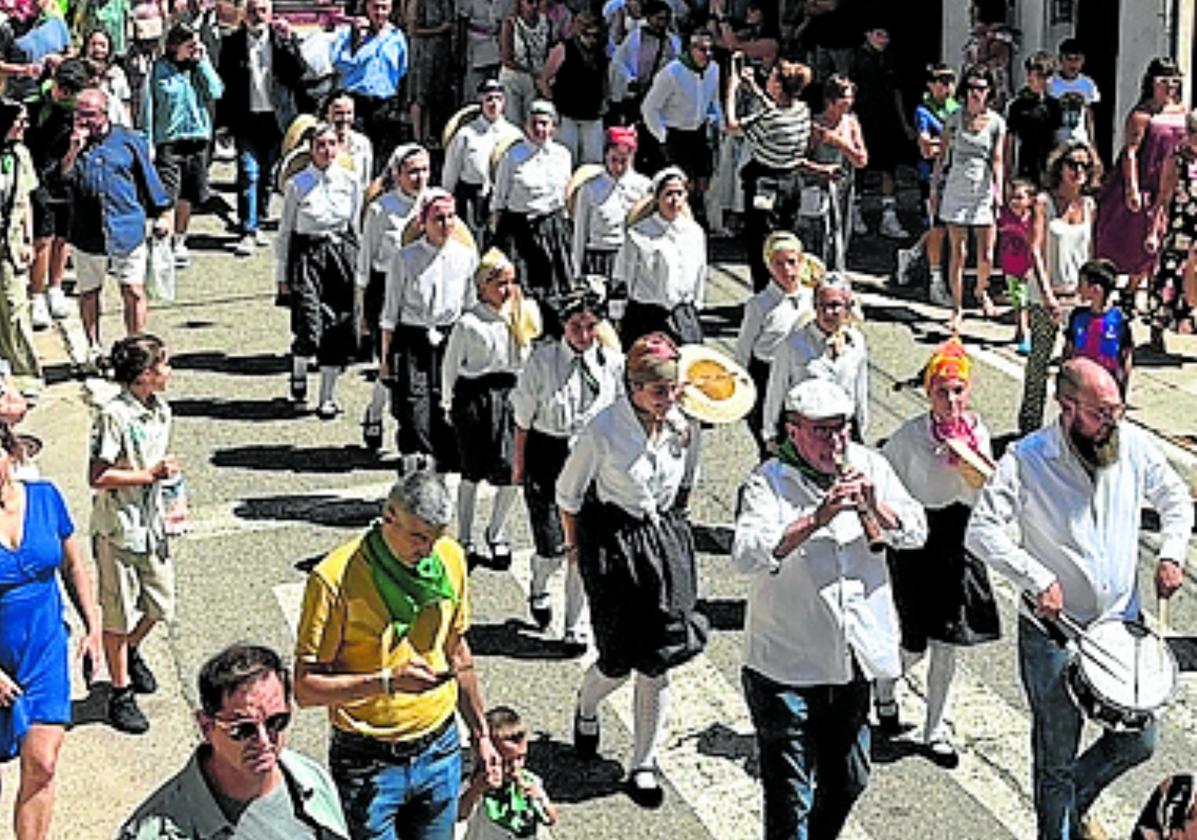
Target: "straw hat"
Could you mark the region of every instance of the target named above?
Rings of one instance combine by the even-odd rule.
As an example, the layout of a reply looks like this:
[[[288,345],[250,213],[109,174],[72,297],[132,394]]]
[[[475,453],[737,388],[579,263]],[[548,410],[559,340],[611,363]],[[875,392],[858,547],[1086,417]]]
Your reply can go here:
[[[449,118],[442,131],[442,147],[447,149],[460,127],[469,123],[481,113],[481,106],[476,102],[460,109]]]
[[[657,206],[655,195],[650,194],[639,199],[630,207],[625,220],[625,227],[630,228],[641,222],[656,212]],[[687,203],[682,209],[682,215],[688,218],[693,218],[691,209]]]
[[[512,132],[501,136],[496,142],[491,154],[489,164],[489,172],[492,183],[496,176],[499,164],[503,157],[513,145],[523,139],[523,134],[514,129]]]
[[[282,145],[282,153],[284,157],[296,148],[306,145],[306,135],[320,123],[317,117],[310,114],[301,114],[295,117],[285,132]]]
[[[756,401],[756,388],[747,371],[731,358],[711,348],[698,344],[688,344],[681,347],[678,365],[679,379],[683,386],[679,406],[688,415],[701,421],[714,424],[725,424],[737,421],[746,415]]]
[[[285,192],[286,185],[292,178],[307,167],[311,161],[310,149],[306,146],[302,146],[294,149],[283,158],[279,165],[276,181],[276,187],[279,193]],[[335,162],[351,172],[355,171],[353,157],[347,152],[343,150],[336,157]]]
[[[449,237],[472,250],[477,250],[477,244],[467,225],[460,218]],[[402,233],[401,242],[404,246],[412,243],[424,234],[417,214],[413,214],[408,220]]]
[[[604,167],[598,164],[590,163],[579,166],[572,175],[566,187],[566,203],[567,211],[571,217],[575,214],[576,192],[585,184],[603,173]]]

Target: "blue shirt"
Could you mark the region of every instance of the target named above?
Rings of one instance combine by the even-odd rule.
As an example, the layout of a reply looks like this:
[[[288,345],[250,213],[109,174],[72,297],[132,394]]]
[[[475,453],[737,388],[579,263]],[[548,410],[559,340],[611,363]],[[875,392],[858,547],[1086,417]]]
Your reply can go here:
[[[166,57],[156,61],[146,79],[142,102],[142,124],[152,146],[179,140],[209,140],[212,135],[210,105],[223,95],[224,85],[210,62],[205,56],[193,68],[182,68]]]
[[[109,133],[100,143],[90,147],[80,154],[70,172],[63,174],[58,166],[51,168],[51,175],[62,179],[70,192],[73,205],[69,242],[86,253],[126,256],[144,242],[147,213],[156,217],[172,205],[150,160],[146,140],[141,134],[120,126],[112,125]]]
[[[352,46],[354,29],[350,27],[340,33],[331,48],[332,62],[341,79],[341,86],[349,92],[374,98],[390,98],[397,93],[400,82],[406,73],[408,61],[406,40],[402,31],[389,25],[380,34],[365,32],[356,52]]]
[[[948,98],[942,106],[937,105],[929,96],[925,96],[923,102],[916,107],[915,114],[915,130],[920,136],[925,134],[932,138],[938,138],[942,136],[945,120],[961,107],[954,98]],[[933,169],[933,160],[924,159],[920,157],[917,166],[918,179],[925,182],[930,180]]]

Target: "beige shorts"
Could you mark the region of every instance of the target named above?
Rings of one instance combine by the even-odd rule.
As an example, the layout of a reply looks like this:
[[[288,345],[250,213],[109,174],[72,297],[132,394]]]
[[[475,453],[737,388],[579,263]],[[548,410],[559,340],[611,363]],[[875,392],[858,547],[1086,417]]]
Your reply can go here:
[[[93,537],[93,550],[98,572],[99,605],[101,609],[103,630],[119,633],[128,633],[134,628],[141,614],[170,623],[175,617],[175,570],[167,543],[160,544],[158,554],[135,552],[119,548],[107,538],[98,535]]]
[[[144,283],[147,264],[148,250],[144,242],[126,256],[112,256],[82,252],[77,249],[73,251],[73,259],[76,270],[76,289],[79,294],[99,290],[102,286],[106,274],[111,274],[122,285],[140,285]]]

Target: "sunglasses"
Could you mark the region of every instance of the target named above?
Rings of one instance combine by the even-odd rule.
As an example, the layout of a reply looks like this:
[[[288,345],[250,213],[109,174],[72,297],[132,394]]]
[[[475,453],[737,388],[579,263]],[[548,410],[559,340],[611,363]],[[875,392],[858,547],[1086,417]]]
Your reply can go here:
[[[264,729],[267,739],[274,739],[288,727],[291,719],[291,712],[278,712],[261,721],[246,719],[234,721],[226,721],[219,718],[213,718],[214,722],[219,728],[223,729],[231,740],[241,742],[252,738],[258,735],[260,729]]]
[[[1065,158],[1064,164],[1077,171],[1088,171],[1092,166],[1091,162],[1084,160]]]
[[[990,88],[988,84],[982,84],[970,83],[966,86],[969,91],[982,92],[988,92]]]

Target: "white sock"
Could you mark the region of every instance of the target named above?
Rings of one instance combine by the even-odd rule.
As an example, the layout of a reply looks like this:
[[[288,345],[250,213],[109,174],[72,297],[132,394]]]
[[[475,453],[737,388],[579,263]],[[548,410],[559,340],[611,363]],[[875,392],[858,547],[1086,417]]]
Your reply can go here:
[[[894,196],[883,196],[881,200],[883,210],[890,211],[895,210],[896,204],[896,200]]]
[[[339,367],[335,366],[321,366],[320,371],[320,389],[319,402],[322,404],[334,401],[337,381],[341,371]]]
[[[944,285],[944,279],[942,269],[938,268],[932,268],[930,271],[930,281],[933,286],[940,286]]]
[[[477,490],[477,483],[462,479],[459,483],[457,505],[457,514],[458,526],[457,530],[458,540],[463,546],[468,546],[472,541],[472,530]]]
[[[582,717],[590,719],[597,717],[599,704],[610,694],[618,688],[628,679],[627,675],[617,678],[608,677],[599,670],[597,664],[592,664],[584,675],[578,694],[578,711]]]
[[[371,395],[366,414],[367,421],[380,421],[386,408],[389,395],[389,390],[386,385],[377,380],[373,383]]]
[[[630,768],[632,770],[654,766],[667,712],[669,695],[668,688],[668,673],[653,678],[637,672],[635,684],[633,705],[634,713],[634,745]]]
[[[172,247],[177,248],[180,246],[185,244],[186,238],[186,234],[175,234],[173,237],[173,242]]]
[[[926,720],[923,739],[928,742],[941,733],[952,680],[954,676],[956,664],[956,651],[954,647],[942,642],[930,641],[930,657],[927,678]]]
[[[518,488],[514,485],[498,486],[492,506],[490,521],[486,531],[487,539],[499,542],[506,540],[506,521],[515,502]]]
[[[874,704],[879,708],[884,706],[887,707],[895,702],[896,694],[896,687],[897,679],[891,678],[877,678],[874,682]]]
[[[530,560],[531,570],[530,595],[535,596],[546,593],[548,579],[556,570],[564,559],[562,556],[544,557],[535,553]]]
[[[586,604],[586,599],[581,575],[576,560],[567,560],[566,565],[565,593],[564,628],[567,632],[575,631],[582,617]]]
[[[310,357],[300,356],[292,356],[292,362],[291,373],[292,379],[298,380],[302,379],[306,381],[310,359]]]

